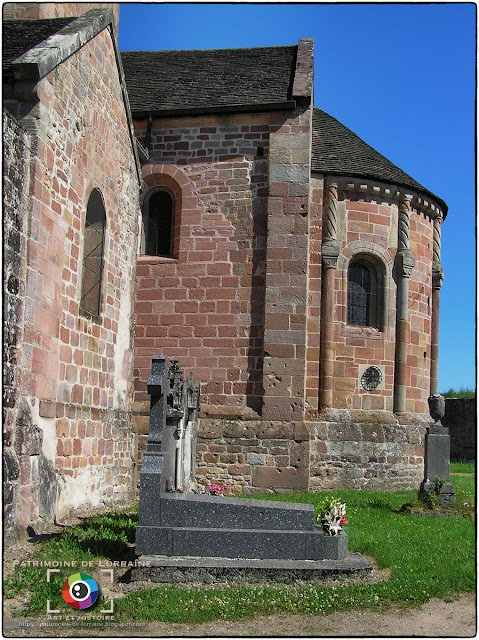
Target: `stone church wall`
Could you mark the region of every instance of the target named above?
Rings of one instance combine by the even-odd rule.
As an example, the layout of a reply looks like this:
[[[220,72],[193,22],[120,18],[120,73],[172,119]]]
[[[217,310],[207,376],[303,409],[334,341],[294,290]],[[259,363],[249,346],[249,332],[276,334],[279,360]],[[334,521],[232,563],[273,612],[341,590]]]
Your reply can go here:
[[[393,413],[396,347],[396,285],[395,260],[398,244],[398,198],[377,194],[378,188],[339,189],[337,239],[341,249],[334,280],[333,406],[325,412],[320,404],[322,263],[323,223],[326,207],[323,176],[309,177],[309,168],[301,172],[309,151],[301,148],[301,140],[309,141],[308,110],[291,114],[216,116],[154,120],[149,141],[151,160],[144,166],[145,192],[159,185],[171,189],[177,199],[179,220],[175,224],[175,257],[140,256],[137,270],[136,351],[135,361],[137,426],[140,459],[147,432],[148,397],[145,392],[152,354],[157,352],[179,359],[181,366],[190,369],[201,383],[202,410],[198,429],[197,470],[199,483],[220,482],[231,492],[301,488],[350,487],[411,486],[421,481],[429,385],[432,241],[433,221],[420,211],[412,208],[408,243],[417,263],[409,279],[408,317],[410,329],[406,412],[399,418]],[[379,298],[377,327],[354,327],[347,324],[347,270],[350,259],[365,255],[377,265]],[[361,374],[372,364],[381,369],[383,378],[379,388],[369,391],[361,386]],[[147,121],[136,123],[138,137],[146,144]],[[253,328],[246,350],[248,325]]]
[[[197,437],[197,482],[202,485],[214,483],[224,486],[227,493],[287,492],[296,489],[322,490],[338,488],[407,488],[418,486],[422,479],[424,459],[424,437],[426,429],[432,422],[426,416],[404,415],[400,418],[391,412],[356,410],[326,410],[316,422],[289,422],[256,420],[250,416],[235,417],[212,410],[200,421]]]
[[[201,386],[202,402],[208,405],[226,405],[261,410],[262,382],[264,273],[268,168],[268,149],[269,131],[268,116],[260,114],[246,114],[154,120],[150,144],[151,161],[143,167],[144,195],[155,186],[167,187],[174,195],[176,205],[174,255],[172,259],[143,255],[138,257],[135,349],[136,413],[143,412],[147,402],[146,381],[150,371],[152,354],[158,353],[179,359],[187,375],[190,369]],[[137,416],[138,431],[144,434],[147,427],[147,416]],[[146,123],[136,122],[137,136],[144,143]]]
[[[398,208],[396,202],[379,197],[340,192],[338,207],[338,241],[342,247],[335,275],[335,305],[333,389],[333,406],[337,408],[388,411],[393,411],[396,334],[396,280],[394,259],[397,251],[398,219]],[[432,279],[431,275],[433,234],[432,220],[419,211],[413,209],[411,216],[410,247],[416,263],[409,280],[408,315],[410,334],[407,357],[409,376],[407,383],[407,398],[406,411],[410,413],[423,414],[428,412],[431,318]],[[356,256],[367,256],[372,259],[382,273],[378,277],[378,289],[383,300],[379,305],[378,327],[358,327],[347,324],[347,276],[349,261]],[[382,370],[383,379],[379,387],[372,392],[363,388],[360,381],[364,369],[372,365]]]
[[[5,529],[11,529],[21,517],[18,512],[19,498],[19,479],[22,470],[25,466],[22,451],[15,447],[14,437],[15,427],[19,410],[19,400],[20,396],[24,299],[25,293],[27,226],[28,220],[24,213],[28,206],[28,197],[30,178],[30,139],[27,132],[6,112],[3,113],[3,123],[4,175],[3,186],[3,248],[4,270],[3,311],[3,427],[4,513]]]
[[[315,490],[334,488],[409,488],[418,486],[423,477],[424,453],[424,439],[426,428],[432,421],[426,416],[404,414],[399,417],[391,412],[381,411],[349,410],[331,410],[324,411],[320,420],[314,424],[311,445],[310,489]]]
[[[173,259],[139,256],[137,272],[138,281],[136,373],[144,390],[153,350],[160,348],[165,355],[179,358],[186,370],[193,369],[197,380],[202,381],[202,396],[206,404],[250,405],[257,409],[261,399],[262,307],[264,292],[264,258],[267,182],[268,120],[262,115],[233,116],[155,121],[150,145],[151,162],[143,168],[146,188],[175,185],[175,198],[182,201],[177,208],[181,220],[176,220],[175,255]]]
[[[263,407],[262,416],[265,420],[302,422],[305,416],[306,356],[309,246],[308,235],[310,196],[310,175],[312,111],[308,97],[299,100],[301,106],[291,111],[279,111],[271,113],[270,153],[266,264],[264,365],[263,376]],[[308,70],[308,46],[305,46],[304,59],[300,49],[298,53],[297,70],[303,61]]]
[[[408,312],[410,327],[408,350],[409,373],[406,412],[398,415],[393,413],[396,336],[395,260],[398,231],[398,207],[394,200],[361,194],[339,193],[338,240],[342,248],[335,276],[334,311],[334,379],[333,408],[322,409],[318,401],[319,387],[321,314],[321,250],[323,211],[323,179],[317,178],[312,180],[309,216],[309,248],[306,349],[307,360],[304,422],[284,423],[277,421],[245,421],[245,416],[225,421],[211,415],[201,421],[198,450],[198,476],[201,482],[222,482],[233,490],[247,492],[263,489],[325,488],[344,487],[356,488],[407,487],[418,485],[422,477],[424,458],[424,435],[430,420],[428,413],[431,319],[433,226],[430,217],[415,209],[411,211],[410,248],[417,262],[409,280]],[[383,278],[377,283],[383,290],[378,328],[349,326],[347,322],[347,267],[354,255],[368,255],[382,264]],[[378,389],[365,390],[360,383],[361,375],[371,364],[381,368],[384,378]],[[294,425],[301,424],[302,439],[291,433]],[[288,348],[286,338],[282,347]]]
[[[429,424],[427,401],[430,390],[429,368],[430,364],[433,224],[430,218],[413,208],[411,214],[409,245],[416,262],[409,279],[408,310],[409,334],[407,348],[408,375],[405,412],[398,415],[393,414],[395,396],[396,348],[397,278],[395,260],[398,244],[398,200],[371,193],[373,185],[362,185],[363,194],[351,187],[355,182],[340,179],[337,200],[337,220],[336,237],[340,249],[336,267],[333,271],[332,317],[334,322],[332,336],[332,385],[331,404],[324,409],[318,401],[319,376],[316,372],[325,365],[318,355],[325,352],[320,349],[321,325],[320,284],[310,279],[309,309],[310,325],[315,330],[310,339],[311,348],[307,353],[315,358],[309,361],[308,396],[309,413],[307,419],[312,422],[310,488],[355,487],[405,486],[413,486],[420,482],[423,464],[425,427]],[[348,324],[348,267],[351,260],[358,257],[371,262],[376,273],[377,318],[367,327]],[[322,234],[322,220],[319,213],[310,217],[311,268],[316,275],[324,273],[320,257]],[[365,389],[360,378],[370,366],[378,367],[382,375],[381,383],[374,389]],[[327,196],[323,196],[323,180],[319,176],[313,180],[313,198],[323,205],[325,220],[327,216]],[[320,412],[316,419],[314,413],[319,404]]]
[[[397,206],[393,203],[351,193],[340,193],[338,207],[338,241],[342,247],[335,275],[335,287],[336,295],[334,336],[333,407],[345,409],[393,411],[396,303],[393,279],[393,267],[397,244]],[[384,299],[378,310],[377,326],[360,327],[347,324],[347,278],[349,262],[356,256],[366,256],[374,261],[374,265],[383,277],[382,295]],[[362,388],[360,381],[363,367],[373,365],[380,367],[383,374],[382,384],[375,390],[369,392]]]
[[[55,515],[61,517],[70,510],[86,503],[97,505],[125,500],[131,491],[134,442],[130,412],[132,395],[132,333],[138,214],[138,182],[125,108],[123,104],[110,31],[106,28],[37,84],[38,102],[22,122],[31,132],[35,153],[31,165],[30,206],[22,211],[28,234],[24,309],[23,352],[19,393],[21,400],[13,435],[14,449],[22,459],[17,480],[19,525],[29,522],[40,528]],[[93,188],[101,191],[106,213],[101,318],[91,318],[79,309],[82,272],[83,238],[87,203]]]
[[[293,489],[308,488],[310,465],[310,432],[306,423],[257,420],[250,416],[234,417],[221,410],[212,409],[200,421],[197,436],[197,482],[201,485],[216,483],[225,487],[227,493],[242,494],[250,494],[260,492],[280,492]]]

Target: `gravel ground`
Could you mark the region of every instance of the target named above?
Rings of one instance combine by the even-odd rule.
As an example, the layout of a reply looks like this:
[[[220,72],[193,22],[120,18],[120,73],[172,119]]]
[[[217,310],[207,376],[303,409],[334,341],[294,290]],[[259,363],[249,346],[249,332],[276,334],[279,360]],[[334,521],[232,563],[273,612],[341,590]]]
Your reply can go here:
[[[335,613],[329,616],[277,615],[230,622],[217,622],[192,625],[188,624],[150,623],[141,626],[135,626],[116,623],[104,630],[87,627],[74,629],[65,626],[41,627],[41,621],[34,619],[13,620],[4,618],[4,637],[213,637],[362,637],[476,637],[476,594],[463,594],[457,601],[451,602],[435,599],[418,609],[394,608]],[[18,626],[25,623],[33,626]]]

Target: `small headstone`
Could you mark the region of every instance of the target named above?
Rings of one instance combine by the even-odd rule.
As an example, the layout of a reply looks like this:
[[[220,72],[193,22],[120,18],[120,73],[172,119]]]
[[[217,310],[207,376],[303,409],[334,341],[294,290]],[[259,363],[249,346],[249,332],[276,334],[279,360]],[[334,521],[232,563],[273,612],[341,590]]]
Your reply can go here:
[[[424,478],[419,491],[419,497],[422,501],[430,503],[436,499],[439,506],[444,507],[454,506],[456,499],[453,486],[450,480],[450,441],[449,430],[440,423],[445,413],[445,398],[440,395],[429,396],[428,401],[431,415],[435,422],[428,428],[425,438],[425,461]]]

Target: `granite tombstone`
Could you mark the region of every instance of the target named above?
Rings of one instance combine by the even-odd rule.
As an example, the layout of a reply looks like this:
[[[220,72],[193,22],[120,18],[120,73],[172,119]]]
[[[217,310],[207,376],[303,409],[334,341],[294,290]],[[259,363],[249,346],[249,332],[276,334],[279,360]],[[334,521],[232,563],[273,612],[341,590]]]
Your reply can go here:
[[[209,576],[215,571],[223,576],[232,569],[254,569],[294,576],[310,572],[317,575],[346,572],[369,573],[372,566],[358,554],[348,554],[348,535],[326,536],[314,522],[314,508],[312,504],[287,503],[198,494],[194,482],[194,436],[199,404],[199,389],[192,379],[184,380],[177,361],[172,361],[169,367],[165,356],[153,356],[151,375],[148,380],[148,391],[151,396],[150,431],[140,476],[140,500],[139,523],[136,533],[136,552],[148,569],[135,569],[132,573],[133,579],[165,580],[164,576],[172,567],[184,577],[184,571],[207,567]]]

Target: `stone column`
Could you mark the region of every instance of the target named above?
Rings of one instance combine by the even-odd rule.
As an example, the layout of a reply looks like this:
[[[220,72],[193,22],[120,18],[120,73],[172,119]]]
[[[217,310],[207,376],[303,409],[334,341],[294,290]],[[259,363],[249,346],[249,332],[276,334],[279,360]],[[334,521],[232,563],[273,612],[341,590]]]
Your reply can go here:
[[[431,324],[431,354],[430,377],[430,395],[434,396],[438,394],[438,371],[439,349],[439,321],[440,291],[444,276],[440,260],[441,240],[441,229],[442,217],[434,218],[433,227],[433,253],[432,276],[432,301]]]
[[[397,414],[406,411],[406,391],[408,382],[407,354],[409,342],[408,302],[409,278],[415,265],[415,260],[409,248],[409,228],[411,208],[411,196],[405,195],[399,205],[398,236],[398,249],[395,261],[397,288],[396,331],[395,376],[394,410]]]
[[[337,217],[338,183],[328,180],[326,184],[326,204],[325,233],[322,245],[322,292],[321,309],[320,384],[319,404],[320,408],[332,407],[333,401],[333,384],[334,374],[333,370],[334,356],[334,305],[335,283],[335,271],[340,250],[337,241]]]

